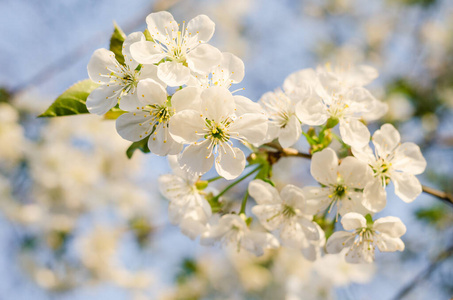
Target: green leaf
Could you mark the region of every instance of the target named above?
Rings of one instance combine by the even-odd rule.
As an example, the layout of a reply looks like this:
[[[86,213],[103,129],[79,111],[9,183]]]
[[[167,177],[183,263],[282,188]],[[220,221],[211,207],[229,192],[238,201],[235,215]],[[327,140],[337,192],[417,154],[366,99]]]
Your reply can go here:
[[[42,114],[37,117],[54,117],[72,115],[82,114],[89,113],[86,106],[86,100],[88,96],[99,85],[88,79],[79,82],[75,84],[68,89],[60,95],[48,109]]]
[[[104,119],[115,120],[120,116],[125,113],[127,113],[127,112],[115,107],[114,107],[104,115]]]
[[[148,147],[148,144],[149,136],[142,140],[132,143],[130,147],[126,150],[126,154],[129,159],[133,156],[133,154],[137,149],[143,152],[144,153],[149,153],[150,151]]]
[[[117,60],[120,64],[125,65],[124,57],[122,53],[122,49],[123,43],[125,40],[126,36],[125,34],[118,25],[114,21],[114,30],[112,35],[110,39],[110,45],[109,49],[114,53]]]

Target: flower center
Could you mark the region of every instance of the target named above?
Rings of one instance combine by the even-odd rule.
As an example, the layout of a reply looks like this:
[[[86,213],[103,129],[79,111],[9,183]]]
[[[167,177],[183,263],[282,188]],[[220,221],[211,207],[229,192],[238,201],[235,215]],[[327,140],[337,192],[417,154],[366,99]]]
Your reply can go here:
[[[225,142],[229,140],[230,139],[230,135],[228,133],[228,127],[232,122],[233,121],[228,118],[221,122],[216,122],[212,120],[206,119],[207,133],[205,136],[205,139],[211,139],[216,141],[217,142]]]
[[[297,213],[296,212],[293,207],[286,205],[285,204],[282,211],[282,215],[286,217],[286,218],[290,218],[296,216]]]
[[[344,117],[345,113],[344,111],[349,107],[346,103],[343,102],[343,97],[344,96],[340,95],[337,97],[333,97],[333,100],[331,104],[329,105],[327,110],[331,117],[337,118],[341,118]]]

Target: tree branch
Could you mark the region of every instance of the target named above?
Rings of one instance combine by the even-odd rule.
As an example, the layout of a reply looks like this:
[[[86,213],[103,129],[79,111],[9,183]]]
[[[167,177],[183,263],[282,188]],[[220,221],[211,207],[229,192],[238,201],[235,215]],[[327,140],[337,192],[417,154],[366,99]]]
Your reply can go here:
[[[450,205],[453,205],[453,196],[443,191],[440,191],[426,186],[422,186],[423,192],[431,195],[441,200]]]

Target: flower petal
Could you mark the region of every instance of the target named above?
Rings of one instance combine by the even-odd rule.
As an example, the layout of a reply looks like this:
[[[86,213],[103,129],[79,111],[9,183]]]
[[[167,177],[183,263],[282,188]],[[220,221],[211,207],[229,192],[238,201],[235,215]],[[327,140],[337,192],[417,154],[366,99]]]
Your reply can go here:
[[[246,250],[256,255],[256,256],[260,256],[264,254],[264,249],[275,249],[280,246],[278,241],[273,235],[269,233],[259,232],[250,231],[245,234],[241,242],[241,246]]]
[[[223,52],[222,57],[220,64],[220,69],[221,67],[220,73],[224,73],[223,76],[226,79],[230,81],[230,83],[238,83],[242,81],[244,77],[245,73],[245,69],[243,61],[238,57],[231,53]]]
[[[299,102],[296,105],[295,111],[297,116],[302,123],[312,126],[318,126],[324,124],[327,120],[329,116],[321,99],[316,96],[312,96]]]
[[[218,174],[228,180],[234,179],[240,175],[243,171],[245,167],[246,162],[244,153],[238,148],[232,148],[229,146],[223,145],[219,150],[219,154],[215,161],[215,167]]]
[[[203,115],[209,119],[217,122],[224,121],[225,118],[233,114],[235,109],[235,104],[234,99],[231,93],[228,89],[221,87],[212,87],[205,90],[201,93],[201,110]]]
[[[319,152],[314,153],[312,157],[311,168],[310,167],[311,174],[317,181],[325,185],[337,184],[337,179],[338,159],[335,151],[330,148],[326,148]]]
[[[251,197],[253,197],[257,204],[261,205],[266,204],[281,204],[282,202],[278,190],[268,183],[262,180],[254,180],[249,183],[248,190]]]
[[[367,144],[362,147],[354,147],[354,145],[351,149],[354,156],[358,158],[358,159],[371,165],[376,161],[376,157],[374,155],[373,151],[369,145]]]
[[[365,208],[374,213],[378,212],[385,208],[387,201],[387,196],[386,191],[381,182],[378,178],[375,178],[369,182],[365,187],[363,193],[362,204]]]
[[[338,171],[347,187],[351,187],[355,188],[362,189],[373,179],[373,172],[371,168],[366,163],[361,161],[354,157],[350,156],[344,158],[338,168]]]
[[[157,155],[161,156],[172,155],[177,154],[182,151],[183,145],[175,142],[169,133],[167,127],[167,123],[160,123],[156,128],[155,132],[151,135],[148,141],[148,146],[151,152]]]
[[[206,74],[210,72],[211,68],[218,64],[221,59],[222,55],[220,51],[216,48],[210,45],[206,44],[201,44],[196,47],[189,52],[186,56],[187,63],[189,68],[194,71],[199,73]]]
[[[201,143],[197,144],[193,144],[186,147],[179,157],[178,160],[182,168],[189,172],[197,175],[201,175],[205,173],[210,170],[212,166],[214,161],[214,157],[211,153],[211,150],[208,146],[211,140],[206,140]]]
[[[162,106],[167,102],[167,93],[164,87],[157,82],[152,79],[144,79],[139,82],[137,86],[138,97],[142,99],[145,103],[153,105],[157,105]]]
[[[317,84],[317,76],[316,71],[310,68],[308,69],[304,69],[293,73],[288,76],[285,80],[283,84],[283,88],[286,93],[290,94],[297,90],[304,93],[310,92],[312,87]]]
[[[130,45],[130,53],[133,59],[138,62],[142,64],[153,64],[157,63],[163,59],[168,55],[161,50],[159,46],[154,43],[149,41],[143,40]]]
[[[344,229],[347,230],[354,230],[359,228],[366,227],[366,219],[361,214],[353,212],[344,215],[341,220],[341,224],[342,224]]]
[[[146,40],[144,34],[141,32],[135,32],[128,35],[123,43],[123,46],[122,53],[124,57],[125,63],[129,68],[130,70],[134,70],[138,67],[138,62],[134,59],[133,58],[130,51],[130,46],[134,43]]]
[[[198,111],[192,110],[187,109],[180,112],[171,117],[170,122],[170,133],[175,141],[181,143],[193,143],[200,139],[199,133],[203,133],[203,129],[205,125],[205,122]]]
[[[135,142],[143,139],[147,136],[150,135],[153,128],[154,123],[152,122],[153,118],[148,112],[139,111],[135,113],[127,113],[120,115],[116,121],[116,128],[119,135],[123,138],[127,140]]]
[[[278,229],[284,222],[283,216],[281,212],[282,207],[281,204],[263,204],[261,205],[256,205],[252,207],[252,212],[259,220],[263,227],[270,231]]]
[[[157,74],[160,80],[161,80],[165,83],[170,86],[180,86],[185,84],[190,78],[190,70],[181,63],[174,61],[166,61],[166,62],[159,64]]]
[[[382,158],[385,158],[394,151],[400,142],[401,138],[399,133],[392,124],[386,124],[382,125],[380,129],[375,131],[373,135],[372,140],[376,150],[377,155]]]
[[[204,15],[199,15],[194,18],[188,22],[187,27],[187,31],[190,37],[196,37],[199,41],[203,42],[207,42],[210,40],[214,33],[215,29],[215,24],[208,16]]]
[[[373,225],[373,229],[386,234],[393,238],[398,238],[405,234],[406,232],[406,227],[402,222],[400,218],[391,216],[387,216],[389,217],[384,217],[379,219],[375,221]]]
[[[330,237],[327,241],[326,247],[327,253],[331,254],[335,254],[339,253],[345,248],[346,248],[350,247],[353,243],[355,234],[353,233],[348,232],[344,231],[335,231]]]
[[[402,200],[407,203],[411,202],[420,195],[422,191],[422,187],[418,179],[413,174],[396,172],[392,172],[390,176],[394,184],[395,188],[395,194]]]
[[[237,138],[241,137],[245,138],[248,142],[253,143],[259,144],[263,142],[266,136],[268,128],[267,118],[264,114],[252,113],[246,113],[246,114],[239,116],[230,127],[229,130],[231,134],[231,138]]]
[[[201,104],[201,100],[200,96],[202,91],[199,87],[186,87],[173,94],[171,99],[172,107],[178,112],[188,109],[194,110],[198,110]]]
[[[426,161],[421,152],[419,146],[413,143],[408,142],[403,144],[396,148],[394,157],[391,161],[394,169],[409,173],[415,175],[423,173],[426,167]]]
[[[86,105],[89,112],[95,114],[102,115],[106,113],[118,103],[121,87],[117,85],[102,85],[91,92],[86,101]]]
[[[289,119],[285,127],[280,129],[279,137],[278,138],[279,142],[283,148],[291,147],[293,145],[298,141],[302,132],[301,124],[296,115],[292,115]]]
[[[403,251],[405,247],[404,243],[403,242],[400,238],[393,238],[385,234],[380,234],[376,239],[376,244],[380,251],[382,252],[386,252]]]
[[[101,48],[103,49],[97,49],[93,54],[88,64],[87,69],[89,77],[93,82],[98,83],[109,83],[111,80],[110,76],[111,72],[118,72],[117,68],[118,62],[116,61],[115,54],[111,51]]]
[[[307,186],[302,189],[304,195],[305,201],[304,206],[303,213],[310,215],[314,215],[327,208],[327,206],[331,203],[332,199],[328,197],[331,192],[331,187],[315,187]]]
[[[365,125],[357,119],[351,118],[345,119],[340,119],[340,128],[339,126],[341,136],[344,142],[350,146],[360,148],[364,146],[369,143],[370,139],[370,133],[366,125]]]
[[[161,12],[152,13],[147,16],[146,19],[147,26],[151,36],[153,39],[165,44],[171,41],[174,36],[176,36],[179,29],[179,27],[177,23],[169,12],[165,11],[159,11]]]
[[[265,113],[261,106],[257,103],[243,96],[238,95],[234,95],[233,97],[236,105],[235,115],[240,116],[246,113],[258,113],[263,114]]]
[[[363,242],[356,245],[353,245],[351,249],[345,254],[345,258],[346,262],[354,264],[367,263],[372,263],[374,260],[375,255],[374,254],[375,251],[374,246],[371,246],[367,243]]]

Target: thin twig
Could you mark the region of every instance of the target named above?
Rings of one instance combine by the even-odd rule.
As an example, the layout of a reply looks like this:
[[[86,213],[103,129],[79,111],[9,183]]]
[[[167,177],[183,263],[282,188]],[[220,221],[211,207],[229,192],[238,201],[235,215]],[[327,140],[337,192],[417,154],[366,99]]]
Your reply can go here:
[[[417,276],[401,289],[393,299],[397,300],[402,298],[408,294],[412,289],[418,286],[420,282],[429,277],[441,264],[444,261],[453,255],[453,245],[447,249],[439,254],[429,265],[420,272]]]
[[[453,205],[453,196],[450,194],[443,191],[440,191],[426,186],[422,186],[423,192],[424,192],[433,196],[441,200],[450,205]]]

